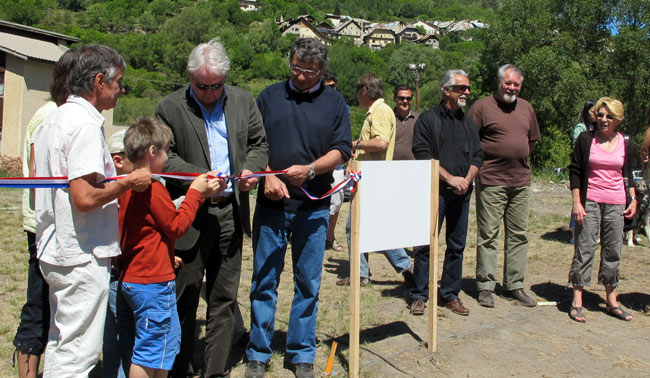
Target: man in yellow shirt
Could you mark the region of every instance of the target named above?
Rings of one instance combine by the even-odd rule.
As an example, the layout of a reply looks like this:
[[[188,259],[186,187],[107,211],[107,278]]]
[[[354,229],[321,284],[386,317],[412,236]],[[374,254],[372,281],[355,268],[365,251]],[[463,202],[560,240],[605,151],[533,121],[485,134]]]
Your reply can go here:
[[[396,131],[396,120],[393,110],[384,101],[381,81],[375,74],[369,73],[359,78],[355,84],[360,107],[367,109],[366,117],[358,140],[352,142],[354,155],[357,160],[381,160],[388,161],[392,160],[394,151]],[[378,252],[385,255],[395,270],[403,275],[408,284],[413,282],[413,268],[409,257],[403,248]],[[366,287],[370,282],[370,273],[368,263],[368,253],[361,255],[360,271],[361,285]],[[346,228],[348,243],[348,251],[350,251],[350,218],[348,218]],[[349,277],[337,280],[337,285],[342,286],[349,284]]]

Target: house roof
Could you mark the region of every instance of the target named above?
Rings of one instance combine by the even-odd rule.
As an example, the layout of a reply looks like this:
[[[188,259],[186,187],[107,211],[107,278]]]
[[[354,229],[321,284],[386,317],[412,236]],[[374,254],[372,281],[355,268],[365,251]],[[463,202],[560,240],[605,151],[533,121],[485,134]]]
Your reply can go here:
[[[30,59],[52,62],[57,62],[62,54],[69,49],[66,46],[18,35],[11,34],[4,32],[0,32],[0,50],[24,60],[32,60]]]
[[[50,31],[36,28],[24,25],[3,20],[0,20],[0,32],[8,32],[12,34],[21,35],[32,38],[46,40],[54,42],[55,41],[61,41],[58,43],[72,44],[80,41],[80,39],[78,38]]]

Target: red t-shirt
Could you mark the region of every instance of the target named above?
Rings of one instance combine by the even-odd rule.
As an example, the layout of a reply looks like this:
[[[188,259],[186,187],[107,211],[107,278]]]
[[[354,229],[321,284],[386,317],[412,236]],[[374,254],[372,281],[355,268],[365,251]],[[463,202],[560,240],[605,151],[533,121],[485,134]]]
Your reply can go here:
[[[528,160],[530,154],[529,143],[541,140],[539,128],[535,113],[531,105],[525,100],[518,97],[515,103],[509,104],[498,101],[493,94],[475,102],[470,109],[468,115],[472,117],[479,129],[479,134],[484,157],[483,163],[478,173],[477,180],[484,185],[494,185],[511,187],[531,185],[531,169]]]
[[[119,211],[120,241],[122,253],[117,259],[117,265],[121,273],[121,279],[126,282],[142,284],[163,282],[175,280],[174,265],[174,252],[175,240],[185,234],[195,219],[196,213],[204,200],[203,196],[197,190],[189,189],[184,201],[177,210],[166,188],[159,181],[153,181],[151,186],[144,192],[127,191],[119,199]]]

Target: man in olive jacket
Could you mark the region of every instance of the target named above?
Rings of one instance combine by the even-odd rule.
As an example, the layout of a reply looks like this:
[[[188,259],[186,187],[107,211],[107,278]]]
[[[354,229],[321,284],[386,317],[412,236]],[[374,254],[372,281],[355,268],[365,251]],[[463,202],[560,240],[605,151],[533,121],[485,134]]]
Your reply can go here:
[[[250,92],[224,84],[231,64],[221,43],[212,41],[197,46],[190,55],[187,67],[189,75],[190,85],[165,97],[156,107],[156,117],[170,127],[174,135],[165,172],[221,172],[231,176],[244,175],[264,170],[267,164],[268,150],[261,115]],[[230,367],[227,363],[233,337],[237,308],[237,294],[240,278],[243,235],[251,236],[249,200],[248,191],[256,185],[258,179],[252,178],[247,180],[231,181],[227,190],[219,196],[208,199],[199,211],[191,231],[176,242],[176,256],[181,257],[184,263],[177,272],[177,304],[182,331],[181,351],[177,357],[171,376],[180,377],[194,376],[192,362],[197,307],[205,272],[207,309],[204,376],[214,377],[229,376]],[[190,181],[180,182],[169,179],[167,187],[173,199],[185,194]]]

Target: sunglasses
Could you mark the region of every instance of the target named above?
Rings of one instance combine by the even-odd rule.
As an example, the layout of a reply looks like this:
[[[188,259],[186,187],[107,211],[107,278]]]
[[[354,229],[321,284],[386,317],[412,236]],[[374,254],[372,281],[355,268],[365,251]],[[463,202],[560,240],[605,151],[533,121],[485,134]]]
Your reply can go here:
[[[609,120],[614,120],[614,117],[613,116],[609,114],[605,115],[604,113],[598,113],[597,116],[597,118],[601,118],[605,117]]]
[[[471,91],[471,86],[463,85],[455,85],[447,87],[453,91],[461,92],[470,91]]]
[[[410,102],[412,101],[412,97],[399,96],[395,97],[400,101],[406,101]]]
[[[314,76],[318,75],[321,71],[320,70],[316,71],[308,69],[303,69],[295,65],[289,65],[290,69],[294,74],[298,75],[302,73],[306,76]]]
[[[220,83],[211,85],[203,84],[195,84],[195,85],[198,89],[206,91],[207,90],[217,90],[223,87],[225,83]]]

